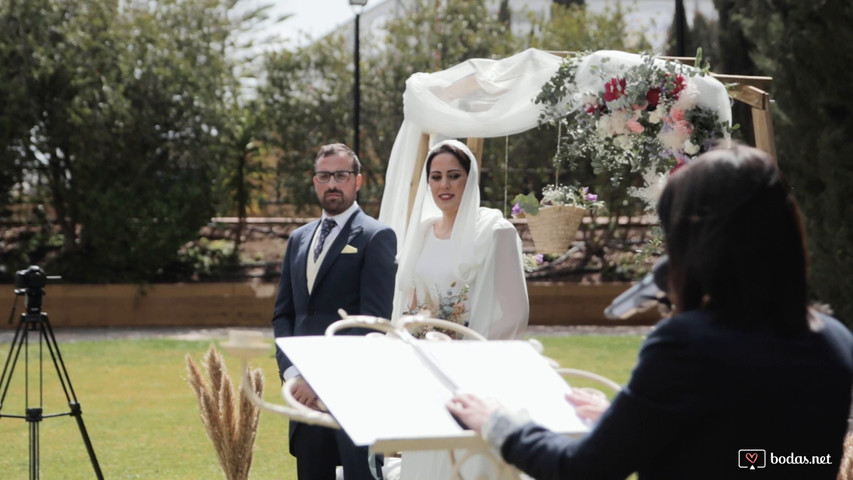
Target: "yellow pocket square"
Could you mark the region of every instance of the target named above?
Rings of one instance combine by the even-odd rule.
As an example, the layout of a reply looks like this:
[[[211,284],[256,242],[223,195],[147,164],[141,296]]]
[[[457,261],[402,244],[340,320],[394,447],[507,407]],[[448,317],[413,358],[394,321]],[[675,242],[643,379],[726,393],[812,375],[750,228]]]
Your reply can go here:
[[[346,245],[341,252],[342,254],[346,254],[357,253],[358,249],[350,245]]]

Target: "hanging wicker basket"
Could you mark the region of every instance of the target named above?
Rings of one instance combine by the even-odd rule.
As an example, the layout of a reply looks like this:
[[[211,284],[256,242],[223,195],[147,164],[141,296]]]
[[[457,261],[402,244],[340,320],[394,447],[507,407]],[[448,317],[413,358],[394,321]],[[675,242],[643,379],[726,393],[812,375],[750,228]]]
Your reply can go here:
[[[562,254],[568,250],[586,213],[586,209],[574,206],[548,206],[540,208],[538,215],[526,215],[527,222],[533,239],[536,253]]]

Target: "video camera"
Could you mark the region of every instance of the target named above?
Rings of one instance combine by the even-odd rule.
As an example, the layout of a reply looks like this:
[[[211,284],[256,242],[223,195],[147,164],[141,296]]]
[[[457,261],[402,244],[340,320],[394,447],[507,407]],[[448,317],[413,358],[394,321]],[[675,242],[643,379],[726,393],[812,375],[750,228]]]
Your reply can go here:
[[[33,265],[24,270],[17,271],[15,277],[15,285],[16,289],[42,289],[46,284],[47,276],[43,270],[40,267]]]
[[[58,276],[47,276],[43,270],[38,266],[33,265],[24,270],[17,271],[15,277],[15,294],[20,296],[23,295],[26,297],[26,306],[28,318],[35,319],[39,319],[44,292],[43,287],[45,286],[48,279],[62,279]]]

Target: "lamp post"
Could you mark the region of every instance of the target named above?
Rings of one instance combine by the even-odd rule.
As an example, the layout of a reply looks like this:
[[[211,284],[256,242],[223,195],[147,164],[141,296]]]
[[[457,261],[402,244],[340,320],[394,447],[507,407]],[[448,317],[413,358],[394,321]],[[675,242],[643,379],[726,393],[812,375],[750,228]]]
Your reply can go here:
[[[359,44],[360,40],[359,26],[361,13],[368,0],[349,0],[349,4],[353,9],[355,13],[354,30],[354,63],[353,110],[354,136],[352,149],[358,157],[360,151],[360,142],[359,138],[360,122],[360,52]]]
[[[676,56],[682,57],[686,56],[687,25],[686,24],[686,14],[683,0],[675,0],[675,26],[674,30],[675,34],[675,38]]]

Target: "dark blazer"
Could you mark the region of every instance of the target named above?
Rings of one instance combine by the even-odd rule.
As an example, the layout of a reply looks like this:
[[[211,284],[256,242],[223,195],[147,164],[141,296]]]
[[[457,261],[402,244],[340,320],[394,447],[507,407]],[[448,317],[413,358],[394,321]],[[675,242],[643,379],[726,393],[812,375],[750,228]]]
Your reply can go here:
[[[746,332],[721,325],[708,312],[692,311],[661,322],[643,344],[631,379],[587,437],[577,440],[554,434],[530,423],[508,437],[502,448],[503,457],[538,479],[622,479],[637,471],[640,479],[693,479],[766,478],[835,479],[842,454],[842,445],[847,426],[853,383],[853,337],[848,329],[833,318],[822,316],[823,329],[800,336],[788,337],[762,332]],[[780,464],[779,457],[799,461],[806,457],[811,461],[829,460],[830,465]],[[746,462],[746,449],[764,451],[750,454],[755,463]],[[754,455],[763,455],[765,467],[749,470],[763,459]]]
[[[392,313],[396,268],[396,235],[392,229],[370,217],[358,208],[352,215],[332,244],[326,246],[327,252],[318,271],[312,293],[308,292],[306,271],[311,241],[320,223],[319,219],[298,229],[290,236],[282,265],[282,271],[272,321],[275,337],[323,335],[328,326],[341,318],[338,312],[341,308],[351,315],[369,315],[389,319]],[[276,355],[281,375],[293,363],[277,348]],[[355,247],[356,253],[342,253],[346,246]],[[357,334],[364,331],[348,331]]]
[[[281,277],[272,320],[275,337],[322,335],[330,324],[341,319],[337,309],[344,309],[347,313],[390,318],[392,312],[396,270],[396,236],[392,229],[370,217],[358,208],[352,215],[331,244],[325,246],[326,254],[318,270],[313,288],[309,295],[307,284],[307,265],[311,242],[320,220],[312,222],[298,229],[290,236],[283,261]],[[297,467],[300,479],[333,478],[336,463],[342,464],[347,477],[356,480],[373,478],[368,467],[368,447],[355,447],[344,432],[290,421],[289,430],[289,451],[298,458]],[[292,363],[277,347],[276,356],[281,376]],[[340,333],[351,334],[364,334],[363,330],[352,329]],[[381,455],[369,461],[381,466]],[[342,358],[328,361],[347,361]]]

